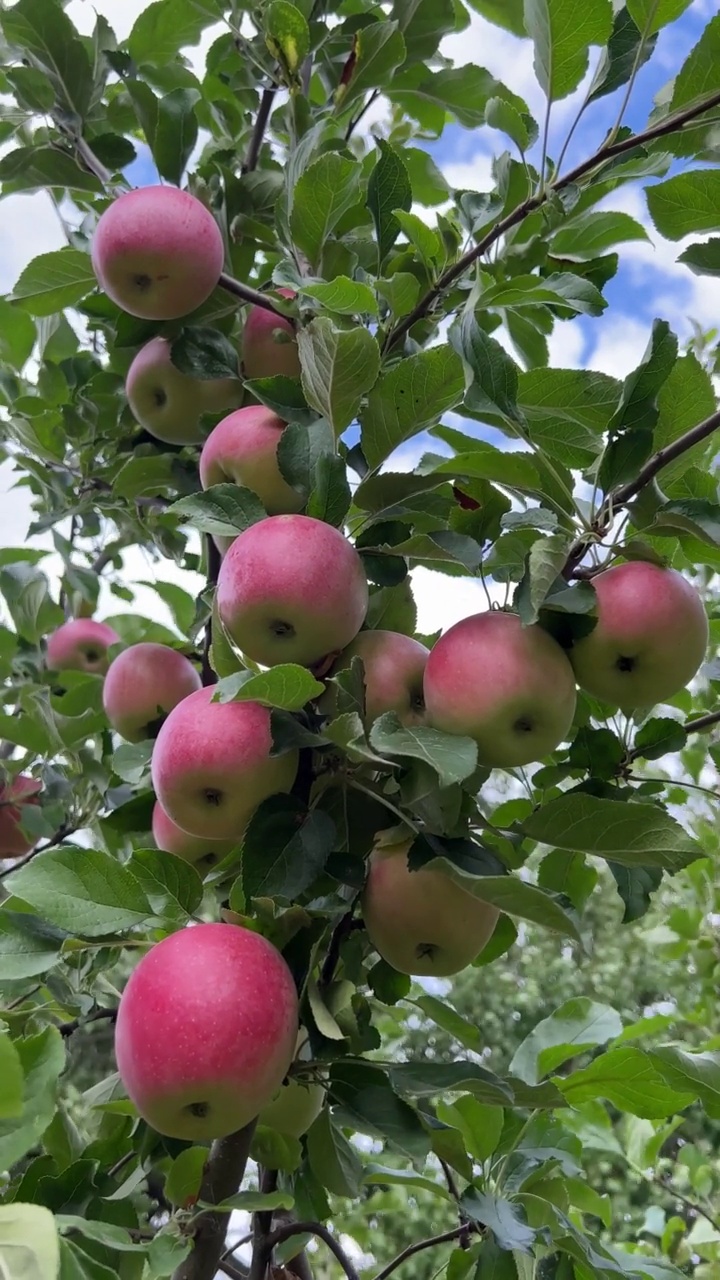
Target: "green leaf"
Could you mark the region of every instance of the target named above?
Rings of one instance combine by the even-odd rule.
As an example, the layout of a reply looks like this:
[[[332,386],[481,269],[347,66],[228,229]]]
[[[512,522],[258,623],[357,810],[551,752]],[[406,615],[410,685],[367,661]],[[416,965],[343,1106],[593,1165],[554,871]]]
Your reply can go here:
[[[190,523],[199,531],[219,536],[234,537],[255,523],[265,518],[267,514],[258,497],[249,489],[230,483],[221,483],[210,487],[206,490],[181,499],[172,504],[169,509],[173,514]]]
[[[390,83],[394,71],[405,61],[406,53],[405,43],[397,22],[385,21],[375,21],[357,30],[354,42],[354,61],[350,70],[349,82],[340,84],[336,92],[336,108],[344,112],[370,89],[381,88]]]
[[[0,980],[14,980],[36,976],[50,970],[57,963],[65,934],[57,931],[35,916],[4,907],[0,917]]]
[[[403,727],[395,713],[389,712],[379,717],[374,723],[370,731],[370,743],[380,755],[408,757],[419,759],[430,765],[437,773],[441,787],[450,786],[469,777],[477,768],[477,745],[472,739],[450,734],[424,726],[413,726]]]
[[[345,464],[342,458],[334,454],[326,454],[319,458],[316,466],[314,482],[307,501],[305,512],[308,516],[321,520],[340,528],[351,505],[352,497]]]
[[[140,13],[131,31],[127,41],[128,52],[135,63],[162,67],[172,64],[180,50],[185,46],[196,44],[203,30],[214,22],[221,21],[224,9],[212,0],[156,0]]]
[[[349,1197],[357,1197],[363,1176],[363,1166],[356,1152],[332,1120],[329,1110],[325,1107],[311,1126],[306,1138],[308,1160],[312,1171],[319,1183],[334,1195]]]
[[[396,1094],[385,1076],[367,1065],[341,1062],[333,1065],[330,1075],[330,1092],[333,1100],[340,1104],[340,1123],[351,1125],[358,1132],[385,1139],[412,1160],[424,1161],[430,1149],[429,1136],[416,1111]]]
[[[612,32],[606,47],[601,52],[589,91],[588,100],[592,102],[611,93],[628,82],[636,70],[644,65],[653,54],[657,37],[652,36],[644,40],[627,8],[623,6],[615,14]]]
[[[503,451],[484,441],[474,441],[469,437],[464,437],[471,450],[457,453],[453,458],[436,464],[433,475],[449,475],[488,480],[522,490],[533,492],[541,490],[542,485],[533,454],[523,452]],[[462,434],[451,428],[442,428],[433,433],[446,442],[462,448],[463,441]]]
[[[627,213],[608,211],[588,211],[563,223],[549,240],[550,253],[555,256],[580,262],[589,261],[623,241],[649,240],[646,229]]]
[[[573,541],[572,534],[558,533],[535,541],[529,551],[525,573],[516,593],[514,603],[523,624],[523,627],[536,622],[543,604],[567,561],[568,554]]]
[[[102,851],[66,847],[49,851],[9,876],[6,882],[7,887],[49,921],[73,934],[95,937],[127,929],[148,919],[153,912],[138,882],[129,870]]]
[[[394,316],[399,318],[410,313],[416,305],[420,295],[420,283],[416,277],[407,272],[398,272],[388,279],[379,279],[376,284],[377,290],[381,297],[386,300]]]
[[[200,906],[203,895],[202,881],[194,867],[173,854],[161,850],[145,849],[135,850],[129,863],[129,869],[146,895],[155,915],[174,921],[185,922]]]
[[[256,1191],[242,1191],[223,1199],[218,1206],[200,1201],[198,1206],[212,1209],[217,1208],[225,1212],[232,1211],[243,1211],[247,1213],[270,1212],[279,1209],[289,1210],[293,1208],[294,1198],[289,1191],[279,1191],[264,1193]]]
[[[343,215],[357,203],[360,197],[361,166],[356,162],[342,157],[336,152],[327,152],[306,168],[295,186],[290,223],[294,242],[307,256],[313,266],[317,265],[323,245]]]
[[[576,851],[592,853],[629,866],[638,865],[656,866],[673,873],[704,855],[702,849],[669,814],[653,805],[602,799],[579,791],[561,796],[538,809],[522,823],[523,834],[542,843]]]
[[[335,829],[331,818],[319,808],[311,812],[296,796],[276,795],[262,802],[251,818],[243,840],[243,888],[247,900],[256,897],[279,897],[294,900],[310,886],[323,869],[334,845]]]
[[[399,235],[401,227],[394,210],[410,210],[412,202],[412,192],[408,172],[402,156],[381,138],[377,144],[380,150],[380,156],[370,176],[368,185],[367,206],[371,212],[375,225],[378,248],[378,260],[382,263]]]
[[[238,359],[237,348],[219,331],[211,327],[187,325],[172,342],[170,352],[173,365],[192,378],[203,380],[238,378]],[[242,390],[238,379],[238,401]]]
[[[266,43],[271,52],[287,69],[291,76],[296,76],[310,49],[310,31],[306,20],[302,12],[287,0],[271,0],[264,13]]]
[[[0,161],[0,181],[7,184],[7,192],[42,190],[49,188],[63,188],[70,191],[102,193],[102,186],[95,176],[80,168],[72,156],[49,147],[28,147],[17,148],[5,154]]]
[[[442,245],[439,235],[421,218],[415,214],[395,209],[395,219],[406,238],[417,250],[420,257],[427,267],[432,271],[433,265],[442,253]]]
[[[628,11],[639,29],[646,35],[652,35],[668,24],[680,17],[690,5],[693,0],[626,0]]]
[[[683,725],[677,721],[667,717],[658,717],[647,720],[636,733],[633,745],[633,753],[647,759],[658,759],[666,754],[679,752],[685,744],[687,736]]]
[[[527,35],[524,20],[524,0],[471,0],[471,7],[490,22],[513,33],[517,36]]]
[[[696,1089],[681,1091],[671,1088],[649,1054],[631,1045],[622,1045],[600,1055],[587,1067],[573,1073],[565,1079],[555,1081],[568,1102],[575,1107],[593,1099],[603,1098],[622,1111],[650,1119],[662,1119],[685,1108],[697,1096]]]
[[[720,15],[716,15],[705,27],[699,40],[687,57],[674,81],[670,110],[674,113],[685,106],[717,91],[720,86],[719,64],[720,54]]]
[[[20,372],[31,354],[36,338],[36,328],[30,316],[18,307],[12,305],[0,298],[0,360]]]
[[[569,1059],[579,1055],[620,1035],[623,1023],[615,1010],[606,1005],[597,1003],[586,997],[574,997],[564,1003],[548,1017],[540,1021],[518,1047],[510,1064],[509,1071],[529,1084],[535,1084]]]
[[[499,97],[493,97],[488,100],[485,114],[486,122],[489,126],[503,131],[515,142],[521,152],[524,152],[537,141],[538,131],[536,123],[528,113],[520,112],[511,102]]]
[[[0,1206],[0,1272],[10,1280],[56,1280],[60,1264],[60,1250],[56,1223],[50,1210],[40,1205],[16,1203]]]
[[[448,200],[449,190],[447,181],[428,152],[418,147],[405,146],[403,150],[402,157],[408,171],[414,200],[418,203],[429,206],[441,204]]]
[[[277,451],[278,463],[283,477],[302,494],[308,495],[316,483],[317,467],[322,456],[334,456],[336,445],[334,434],[328,422],[323,419],[315,419],[308,424],[291,422],[282,433]]]
[[[197,140],[198,124],[194,108],[201,97],[197,89],[178,88],[158,98],[149,85],[139,80],[127,79],[126,85],[159,173],[170,182],[178,185]]]
[[[307,400],[331,425],[338,437],[356,417],[363,396],[377,381],[380,365],[380,354],[377,340],[362,326],[347,330],[337,329],[329,318],[318,317],[298,333],[298,344],[302,369],[302,384]]]
[[[720,1117],[720,1054],[716,1051],[689,1052],[678,1046],[666,1045],[649,1050],[649,1056],[669,1086],[681,1092],[690,1091],[693,1097],[698,1097],[709,1117],[716,1120]]]
[[[9,1169],[33,1147],[50,1123],[55,1113],[58,1079],[65,1066],[65,1051],[61,1036],[56,1028],[47,1026],[40,1033],[14,1041],[24,1076],[23,1110],[21,1117],[0,1120],[0,1163],[4,1169]]]
[[[341,275],[335,277],[331,282],[303,284],[300,290],[301,296],[309,296],[316,299],[328,310],[337,314],[377,316],[377,302],[373,291],[369,285],[353,280],[346,276]]]
[[[490,409],[513,423],[522,422],[522,416],[517,407],[519,368],[502,346],[481,327],[471,311],[465,311],[452,325],[449,332],[450,343],[462,358],[467,377],[466,403],[469,408],[482,413]]]
[[[706,169],[697,169],[678,174],[660,183],[650,186],[646,190],[648,208],[655,227],[662,235],[671,240],[679,240],[690,233],[714,231],[720,229],[720,170]]]
[[[528,1226],[521,1206],[497,1196],[483,1193],[472,1187],[464,1191],[459,1204],[471,1220],[491,1231],[501,1250],[529,1253],[537,1232]]]
[[[693,273],[699,275],[720,276],[720,237],[716,237],[704,242],[695,243],[691,245],[679,255],[677,261],[689,267]]]
[[[608,865],[616,883],[617,889],[624,905],[623,923],[630,923],[642,917],[648,911],[651,904],[651,895],[660,885],[663,873],[658,867],[626,866],[609,860]]]
[[[437,51],[440,40],[443,34],[451,32],[455,28],[456,16],[453,0],[394,0],[390,18],[397,20],[405,42],[407,63],[418,61],[427,62]]]
[[[133,1242],[125,1229],[109,1222],[92,1220],[74,1215],[58,1214],[56,1220],[59,1229],[64,1235],[68,1232],[77,1232],[87,1239],[122,1252],[141,1252],[144,1247]]]
[[[412,1002],[428,1017],[466,1048],[481,1053],[484,1047],[484,1036],[480,1028],[465,1019],[445,1001],[430,995],[424,995],[417,998]]]
[[[417,623],[417,610],[408,578],[396,586],[378,588],[371,592],[366,624],[369,629],[382,629],[398,631],[403,634],[414,636]]]
[[[390,1186],[395,1185],[403,1187],[423,1189],[445,1200],[451,1199],[447,1190],[441,1183],[410,1171],[394,1169],[372,1163],[365,1167],[362,1180],[363,1186],[372,1185]]]
[[[2,28],[7,42],[25,56],[30,65],[44,70],[51,82],[60,104],[80,125],[88,109],[93,91],[93,76],[85,46],[70,19],[56,0],[21,0],[2,13]]]
[[[441,345],[405,358],[378,379],[368,397],[367,404],[360,416],[362,428],[362,450],[371,468],[377,467],[402,443],[438,420],[442,414],[458,405],[462,398],[464,382],[461,361],[449,346]]]
[[[324,692],[324,686],[305,668],[292,664],[281,664],[268,671],[257,673],[250,671],[242,671],[224,678],[218,683],[214,699],[221,702],[240,701],[252,701],[287,711],[300,711],[311,699],[319,697]]]
[[[23,1109],[23,1071],[16,1048],[6,1031],[0,1031],[0,1120],[5,1120],[20,1116]]]
[[[34,316],[50,316],[76,304],[97,286],[89,255],[73,248],[66,248],[34,258],[23,271],[10,296],[11,300],[19,302],[25,311]]]
[[[552,101],[564,98],[578,86],[588,66],[588,49],[590,45],[605,45],[611,33],[614,12],[610,0],[589,0],[579,11],[571,0],[525,0],[524,18],[527,33],[533,41],[535,49],[534,65],[536,76],[547,98]]]
[[[658,394],[657,403],[659,412],[653,435],[653,450],[659,450],[667,447],[697,423],[715,412],[716,402],[712,378],[693,353],[687,353],[675,362]],[[682,456],[663,468],[661,478],[663,490],[672,496],[677,492],[679,498],[685,495],[676,488],[687,469],[692,466],[702,466],[709,449],[714,449],[712,442],[706,441],[684,452]]]
[[[207,1149],[203,1147],[189,1147],[176,1156],[167,1175],[164,1188],[164,1194],[170,1202],[180,1208],[186,1208],[197,1200],[208,1155]]]

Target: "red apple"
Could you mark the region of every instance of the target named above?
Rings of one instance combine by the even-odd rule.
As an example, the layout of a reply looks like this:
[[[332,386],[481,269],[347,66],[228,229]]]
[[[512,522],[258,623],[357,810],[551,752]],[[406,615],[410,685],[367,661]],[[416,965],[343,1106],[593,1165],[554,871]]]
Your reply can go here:
[[[130,646],[117,656],[108,669],[103,688],[103,706],[112,728],[129,742],[138,742],[153,736],[168,713],[188,695],[201,688],[201,678],[195,667],[184,655],[164,644],[145,642]]]
[[[304,506],[304,498],[286,482],[280,471],[277,456],[277,448],[286,424],[268,408],[260,405],[241,408],[223,419],[213,430],[205,442],[200,459],[200,478],[203,489],[228,481],[251,489],[259,498],[269,515],[298,512]]]
[[[135,357],[128,372],[125,390],[131,408],[137,420],[148,432],[161,441],[180,445],[198,443],[205,437],[199,419],[206,413],[217,414],[239,403],[242,398],[242,386],[238,378],[202,379],[186,375],[172,363],[170,342],[158,335],[144,346]]]
[[[78,670],[95,674],[103,674],[108,670],[109,660],[107,654],[108,648],[120,642],[120,638],[114,630],[105,623],[83,618],[69,621],[60,626],[47,640],[47,665],[52,670]]]
[[[376,847],[370,856],[368,873],[362,901],[362,915],[369,938],[378,953],[396,970],[410,975],[445,977],[457,973],[471,963],[482,950],[492,935],[499,915],[498,909],[463,889],[441,870],[426,868],[411,872],[408,867],[408,854],[412,841]]]
[[[270,795],[291,790],[297,772],[298,754],[295,750],[271,758],[272,741],[269,710],[255,702],[212,702],[214,688],[208,687],[190,694],[171,711],[160,730],[154,746],[151,766],[153,786],[159,801],[169,816],[183,831],[212,840],[239,841],[250,818],[260,803]]]
[[[223,268],[224,246],[218,225],[203,204],[189,193],[170,186],[148,186],[122,194],[103,213],[96,228],[92,244],[92,264],[100,286],[116,304],[131,315],[150,320],[169,320],[186,316],[204,303],[216,286]]]
[[[272,516],[249,527],[234,540],[223,560],[218,579],[217,600],[219,615],[228,633],[242,651],[259,664],[271,667],[283,662],[314,666],[329,654],[341,651],[355,638],[366,615],[368,603],[368,585],[360,557],[350,542],[335,527],[313,518],[298,514]]]
[[[241,832],[237,841],[212,840],[207,838],[194,836],[182,830],[165,812],[159,802],[155,802],[152,817],[152,834],[157,848],[174,855],[195,866],[201,871],[216,865],[239,843]]]
[[[242,342],[242,360],[245,378],[252,379],[281,375],[299,379],[301,370],[295,330],[290,320],[283,318],[260,306],[254,306],[250,308],[244,328]],[[276,292],[287,299],[295,297],[294,290],[280,287]]]
[[[426,665],[424,684],[427,721],[432,726],[450,733],[472,737],[478,744],[478,763],[492,767],[515,767],[545,758],[567,736],[573,720],[576,702],[575,680],[569,661],[557,642],[538,625],[523,627],[518,616],[497,610],[468,617],[450,628],[436,643]]]
[[[38,803],[38,795],[42,786],[40,781],[27,775],[19,774],[0,787],[0,858],[25,856],[34,847],[35,841],[25,835],[20,825],[24,805]]]
[[[188,927],[165,938],[147,952],[131,975],[120,1001],[115,1033],[115,1053],[121,1079],[137,1109],[153,1128],[165,1135],[194,1142],[224,1137],[246,1126],[273,1097],[285,1077],[293,1057],[298,1026],[298,998],[292,975],[281,954],[262,935],[231,924],[208,923]]]
[[[595,628],[573,646],[569,655],[579,685],[593,696],[628,711],[638,707],[648,707],[672,697],[689,683],[703,662],[709,638],[708,620],[702,599],[694,587],[678,572],[646,562],[636,561],[616,565],[592,579],[597,594],[598,616]]]
[[[349,668],[355,656],[363,661],[366,698],[366,719],[370,723],[386,712],[395,712],[403,725],[417,725],[425,723],[425,709],[423,691],[423,677],[430,651],[415,639],[394,631],[362,630],[335,663],[330,674]],[[327,704],[332,713],[337,700],[331,692]]]

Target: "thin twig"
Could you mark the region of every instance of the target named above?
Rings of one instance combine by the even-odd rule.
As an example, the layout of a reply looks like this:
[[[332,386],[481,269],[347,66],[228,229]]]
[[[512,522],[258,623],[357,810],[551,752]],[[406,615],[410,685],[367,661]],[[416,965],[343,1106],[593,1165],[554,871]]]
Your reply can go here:
[[[80,1028],[100,1020],[109,1020],[113,1022],[117,1019],[117,1008],[102,1007],[94,1011],[86,1017],[82,1018],[77,1018],[65,1023],[60,1024],[57,1028],[63,1038],[67,1038]]]
[[[267,126],[275,97],[277,91],[275,87],[270,87],[263,90],[257,116],[251,137],[246,158],[241,170],[244,175],[256,169]]]
[[[477,1229],[471,1223],[453,1229],[446,1232],[411,1245],[401,1252],[384,1268],[375,1276],[374,1280],[384,1280],[406,1260],[417,1253],[431,1247],[454,1240],[468,1231]]]
[[[244,1175],[256,1122],[252,1122],[243,1129],[214,1143],[205,1167],[199,1198],[207,1203],[218,1204],[237,1192]],[[179,1266],[174,1273],[173,1280],[211,1280],[215,1274],[225,1247],[225,1240],[229,1219],[228,1213],[210,1212],[203,1215],[198,1224],[192,1253]]]
[[[684,726],[686,734],[699,733],[720,723],[720,711],[712,713],[709,713],[688,722]]]
[[[212,610],[206,624],[203,647],[201,669],[201,674],[203,686],[207,687],[217,684],[218,677],[211,664],[210,660],[212,645]],[[206,535],[207,560],[208,564],[208,586],[214,587],[217,583],[221,561],[220,551],[211,535]]]
[[[269,311],[287,321],[288,317],[279,309],[268,295],[237,280],[223,271],[220,276],[218,282],[219,286],[240,299]]]
[[[238,1264],[231,1261],[228,1257],[223,1257],[218,1264],[218,1269],[233,1280],[247,1280],[249,1273],[247,1269]]]
[[[62,825],[51,838],[39,844],[23,857],[13,861],[12,865],[0,871],[0,880],[25,866],[39,855],[60,844],[77,830],[77,827]]]
[[[412,311],[388,332],[383,347],[383,355],[391,350],[419,320],[424,318],[433,308],[438,298],[506,233],[547,202],[551,195],[565,189],[609,161],[659,138],[678,131],[687,123],[720,104],[720,91],[671,116],[641,133],[615,143],[602,145],[595,154],[559,179],[523,202],[497,223],[476,245],[445,271]]]
[[[347,127],[345,134],[345,141],[349,141],[358,125],[380,95],[380,90],[377,89],[372,92],[367,100],[356,116],[351,119]]]
[[[274,1248],[296,1235],[314,1235],[323,1241],[334,1255],[347,1276],[347,1280],[359,1280],[358,1274],[354,1266],[338,1242],[327,1228],[319,1222],[304,1221],[287,1223],[280,1227],[269,1236],[265,1243],[265,1260],[269,1260]]]

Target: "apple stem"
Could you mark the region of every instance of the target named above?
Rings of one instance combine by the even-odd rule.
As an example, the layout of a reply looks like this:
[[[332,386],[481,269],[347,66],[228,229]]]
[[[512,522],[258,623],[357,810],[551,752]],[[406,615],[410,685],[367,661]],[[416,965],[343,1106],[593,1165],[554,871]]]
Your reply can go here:
[[[242,1181],[257,1120],[253,1120],[249,1125],[235,1133],[213,1143],[205,1168],[198,1199],[211,1204],[218,1204],[236,1193]],[[213,1280],[223,1255],[229,1218],[228,1212],[207,1211],[198,1220],[193,1250],[174,1272],[172,1280]]]
[[[445,271],[421,299],[413,311],[388,332],[383,345],[383,355],[387,353],[400,342],[416,323],[431,313],[438,299],[508,231],[521,223],[530,214],[545,204],[555,194],[578,182],[581,178],[607,162],[659,138],[678,132],[688,123],[720,104],[720,92],[717,92],[668,117],[642,132],[617,142],[603,144],[595,154],[553,183],[546,184],[542,190],[524,201],[496,224],[476,245]]]

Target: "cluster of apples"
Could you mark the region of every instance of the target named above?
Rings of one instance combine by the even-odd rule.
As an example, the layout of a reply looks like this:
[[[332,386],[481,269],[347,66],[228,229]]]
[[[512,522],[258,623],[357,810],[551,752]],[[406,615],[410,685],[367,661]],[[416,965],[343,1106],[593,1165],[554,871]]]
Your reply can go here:
[[[672,697],[695,675],[705,654],[709,626],[700,596],[679,573],[644,562],[623,563],[596,576],[598,624],[567,653],[540,625],[524,627],[514,614],[492,610],[457,622],[429,650],[409,637],[387,631],[363,631],[370,591],[360,555],[341,531],[301,513],[302,500],[280,473],[276,450],[285,424],[268,410],[253,405],[231,413],[208,435],[200,459],[201,484],[232,481],[256,491],[269,515],[222,545],[216,604],[222,624],[239,650],[263,667],[295,662],[326,678],[360,657],[364,666],[367,722],[393,710],[404,725],[423,724],[476,740],[480,765],[510,768],[543,759],[568,737],[575,713],[577,686],[627,712]],[[222,1136],[265,1114],[279,1129],[317,1111],[323,1095],[302,1107],[283,1084],[298,1043],[298,1003],[294,980],[282,956],[259,934],[228,924],[203,924],[182,930],[152,947],[132,974],[120,1002],[115,1050],[122,1079],[142,1115],[161,1132],[190,1140]],[[151,769],[156,798],[152,831],[159,847],[194,862],[217,859],[241,841],[247,822],[264,798],[292,789],[299,761],[296,750],[272,757],[270,712],[257,702],[215,702],[190,661],[167,646],[139,643],[116,656],[106,674],[103,701],[111,725],[131,742],[155,735]],[[100,219],[93,245],[94,270],[107,294],[131,315],[173,321],[203,304],[217,283],[223,266],[222,237],[210,213],[188,193],[157,187],[131,192],[112,203]],[[381,833],[370,856],[361,912],[371,943],[387,962],[406,974],[450,975],[473,961],[492,935],[499,912],[433,869],[408,870],[409,843]],[[201,414],[233,405],[238,383],[190,379],[172,365],[168,341],[158,336],[138,354],[128,375],[127,394],[138,419],[159,438],[181,443],[197,440]],[[292,326],[257,307],[248,318],[242,347],[245,376],[300,372]],[[47,646],[50,665],[104,672],[115,633],[104,625],[81,619],[61,627]],[[333,695],[329,689],[320,705],[332,715]]]

